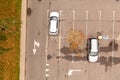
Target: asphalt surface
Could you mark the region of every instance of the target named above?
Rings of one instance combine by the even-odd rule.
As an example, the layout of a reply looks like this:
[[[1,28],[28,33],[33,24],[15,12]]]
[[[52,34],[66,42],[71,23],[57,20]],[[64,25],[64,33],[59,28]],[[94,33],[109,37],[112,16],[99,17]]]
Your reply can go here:
[[[85,0],[54,0],[44,1],[42,0],[41,2],[37,1],[29,0],[28,3],[28,8],[31,8],[31,15],[27,17],[27,41],[26,62],[26,80],[115,80],[120,80],[119,76],[120,74],[119,70],[120,68],[120,51],[119,46],[120,42],[119,40],[120,36],[120,31],[119,27],[120,23],[120,12],[119,8],[120,6],[120,2],[115,0],[107,0],[103,1],[99,0],[91,0],[93,1]],[[109,38],[105,40],[99,40],[100,46],[99,56],[99,60],[95,63],[91,63],[87,61],[86,40],[89,37],[97,37],[99,31],[101,35],[105,35],[109,36]],[[85,36],[86,37],[84,41],[81,45],[80,48],[79,53],[72,53],[69,49],[68,42],[67,44],[66,38],[69,33],[72,29],[78,30],[82,32]],[[55,36],[52,36],[48,35],[48,20],[49,12],[51,12],[52,11],[56,11],[60,13],[59,31],[59,35]],[[35,56],[32,50],[34,46],[34,40],[35,40],[40,43],[40,48],[36,47],[37,51],[36,50]],[[115,44],[111,42],[115,40]]]
[[[47,23],[46,19],[47,21],[47,17],[46,14],[47,16],[48,1],[46,0],[42,1],[36,0],[28,0],[27,4],[28,8],[30,8],[29,12],[28,10],[29,13],[27,17],[27,35],[26,46],[27,44],[26,53],[26,73],[25,77],[27,77],[24,79],[29,80],[45,80],[45,71],[46,67],[45,63],[46,65],[45,57],[45,53],[46,33]],[[35,45],[35,46],[36,52],[34,55],[33,51],[34,45]],[[35,42],[34,41],[38,43],[39,45],[39,47],[37,46],[33,43]]]

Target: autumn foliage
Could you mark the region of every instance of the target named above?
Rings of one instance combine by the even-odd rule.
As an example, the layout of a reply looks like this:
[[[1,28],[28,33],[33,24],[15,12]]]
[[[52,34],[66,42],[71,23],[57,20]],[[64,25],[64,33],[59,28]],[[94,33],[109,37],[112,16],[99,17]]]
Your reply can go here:
[[[80,44],[83,42],[84,38],[84,37],[83,33],[77,30],[72,30],[71,32],[70,30],[69,36],[68,34],[67,40],[69,44],[70,49],[74,51],[75,50],[79,49]]]

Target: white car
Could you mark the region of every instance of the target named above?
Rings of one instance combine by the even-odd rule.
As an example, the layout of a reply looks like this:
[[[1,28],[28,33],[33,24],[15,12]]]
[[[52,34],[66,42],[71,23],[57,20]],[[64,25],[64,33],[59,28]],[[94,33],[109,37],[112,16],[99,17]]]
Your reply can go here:
[[[96,38],[89,38],[88,41],[88,58],[89,62],[94,62],[98,61],[98,54],[99,50],[98,47],[99,49],[98,44],[99,46],[98,39]]]
[[[49,34],[52,35],[57,35],[58,33],[58,27],[59,17],[59,13],[57,12],[50,12],[50,16],[49,29]]]

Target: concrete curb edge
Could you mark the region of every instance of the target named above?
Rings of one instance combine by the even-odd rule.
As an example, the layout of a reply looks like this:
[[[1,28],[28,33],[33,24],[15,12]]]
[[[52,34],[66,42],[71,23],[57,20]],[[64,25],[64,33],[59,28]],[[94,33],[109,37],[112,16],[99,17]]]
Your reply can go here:
[[[26,7],[27,1],[28,0],[22,0],[22,1],[21,5],[22,3],[21,10],[21,22],[22,22],[21,26],[21,30],[20,43],[20,69],[19,80],[25,80],[25,60],[26,46],[26,9],[27,5]]]

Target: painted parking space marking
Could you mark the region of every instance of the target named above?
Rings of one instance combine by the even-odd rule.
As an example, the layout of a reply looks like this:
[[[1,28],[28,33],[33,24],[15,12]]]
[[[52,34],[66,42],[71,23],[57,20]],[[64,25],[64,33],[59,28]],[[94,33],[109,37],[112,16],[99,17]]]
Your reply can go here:
[[[68,71],[68,75],[70,76],[74,73],[72,72],[80,72],[82,70],[72,70],[72,69]]]
[[[99,10],[99,32],[101,32],[101,24],[102,16],[102,12],[103,11]]]
[[[102,12],[103,11],[99,10],[99,32],[101,32],[101,24],[102,16]],[[100,63],[100,53],[99,55],[99,59],[98,59]]]
[[[48,64],[47,56],[48,54],[48,28],[46,30],[46,39],[45,52],[46,58],[45,56],[46,66],[45,75],[46,79],[50,76],[47,72],[49,71],[48,66],[51,64]],[[47,28],[49,24],[48,25],[49,19],[49,12],[51,11],[47,10],[47,20],[46,18],[47,22],[47,26],[46,26]]]
[[[61,51],[60,53],[61,45],[61,26],[62,28],[61,24],[62,22],[61,20],[60,22],[59,25],[60,23],[59,30],[59,43],[58,47],[59,51],[58,49],[59,53],[59,58],[61,55]],[[62,10],[58,11],[60,12],[60,20],[62,19]],[[60,58],[59,59],[60,61]]]
[[[46,41],[45,50],[46,58],[45,59],[47,65],[47,61],[48,49],[48,29],[46,29]],[[47,28],[49,24],[48,25],[49,19],[49,12],[51,11],[47,10]]]
[[[114,36],[115,32],[114,30],[116,29],[114,29],[115,25],[115,11],[112,11],[112,19],[113,17],[112,22],[112,37],[114,42],[115,38]],[[114,43],[113,41],[112,47],[112,65],[113,63],[114,51]]]
[[[73,21],[72,19],[73,26],[72,24],[73,30],[74,32],[75,26],[75,10],[72,10],[72,13],[73,17],[72,15]]]
[[[75,29],[75,10],[72,10],[72,19],[73,17],[72,24],[73,22],[72,26],[73,32]],[[73,57],[74,53],[72,53],[72,63],[74,63]]]
[[[88,28],[87,30],[88,24],[88,10],[85,11],[86,16],[85,21],[86,19],[86,26],[85,24],[86,30],[86,40],[88,36]]]

